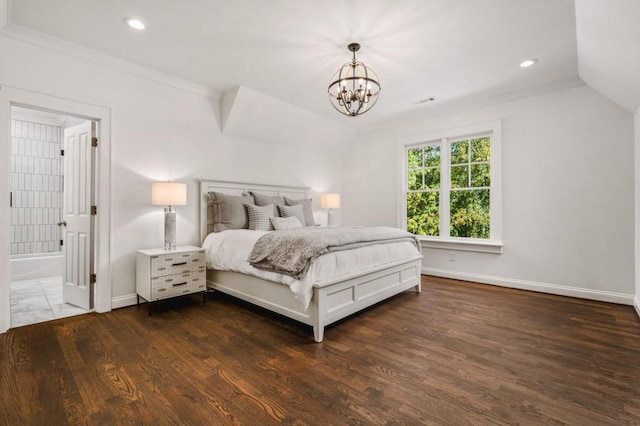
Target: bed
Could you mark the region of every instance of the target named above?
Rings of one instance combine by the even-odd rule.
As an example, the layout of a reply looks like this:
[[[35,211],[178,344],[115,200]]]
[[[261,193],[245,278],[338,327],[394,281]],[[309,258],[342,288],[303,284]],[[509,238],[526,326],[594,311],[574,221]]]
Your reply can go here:
[[[373,264],[353,272],[340,272],[337,276],[326,277],[313,281],[310,286],[310,299],[307,308],[292,291],[289,286],[263,278],[232,271],[207,268],[207,288],[230,295],[313,327],[314,340],[322,343],[326,326],[406,290],[421,291],[420,275],[422,255],[416,250],[409,254],[403,254],[402,258],[380,264]],[[271,196],[285,197],[297,200],[308,199],[310,188],[302,187],[255,184],[208,180],[200,180],[200,218],[201,242],[206,242],[206,236],[214,231],[214,210],[208,194],[212,192],[234,196],[241,196],[250,192]]]

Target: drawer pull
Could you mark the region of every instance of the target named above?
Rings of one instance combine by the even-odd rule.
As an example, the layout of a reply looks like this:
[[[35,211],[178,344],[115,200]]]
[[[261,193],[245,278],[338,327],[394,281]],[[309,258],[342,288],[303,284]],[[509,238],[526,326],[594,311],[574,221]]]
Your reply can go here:
[[[181,282],[183,283],[178,283],[171,285],[174,287],[185,285],[188,283],[186,282]]]
[[[161,288],[157,290],[159,291],[157,292],[163,292],[167,290],[165,288]]]
[[[173,266],[178,266],[185,265],[188,263],[186,262],[181,262],[179,263],[175,263],[171,265]]]

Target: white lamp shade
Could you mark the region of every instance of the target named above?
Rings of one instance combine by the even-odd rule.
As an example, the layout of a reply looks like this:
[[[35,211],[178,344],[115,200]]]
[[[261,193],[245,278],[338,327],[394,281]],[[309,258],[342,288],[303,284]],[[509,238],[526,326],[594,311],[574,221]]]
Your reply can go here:
[[[332,209],[336,208],[340,208],[340,194],[334,193],[326,193],[321,195],[320,204],[322,208]]]
[[[182,183],[166,182],[157,182],[152,184],[152,204],[158,206],[181,206],[186,205],[187,191],[186,184]]]

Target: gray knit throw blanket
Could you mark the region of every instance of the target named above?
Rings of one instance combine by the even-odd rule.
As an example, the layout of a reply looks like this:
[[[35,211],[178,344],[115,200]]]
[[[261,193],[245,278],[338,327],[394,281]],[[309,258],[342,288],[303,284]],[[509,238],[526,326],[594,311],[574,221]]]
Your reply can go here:
[[[251,265],[259,269],[288,275],[298,279],[302,278],[309,268],[312,261],[322,255],[331,252],[346,250],[374,244],[411,241],[420,253],[420,243],[415,235],[399,229],[387,227],[314,227],[270,232],[259,238],[249,256],[248,261]]]

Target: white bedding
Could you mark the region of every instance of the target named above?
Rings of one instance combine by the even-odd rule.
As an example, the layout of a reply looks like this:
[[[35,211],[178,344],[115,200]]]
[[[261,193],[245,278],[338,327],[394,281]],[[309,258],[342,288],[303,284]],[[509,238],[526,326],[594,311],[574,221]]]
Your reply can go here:
[[[323,255],[313,262],[306,275],[300,280],[281,274],[261,270],[249,265],[247,259],[257,239],[268,231],[230,230],[209,234],[203,243],[203,247],[206,251],[207,268],[239,272],[258,277],[263,279],[288,285],[305,310],[307,309],[312,296],[312,287],[314,283],[367,269],[409,257],[420,255],[415,246],[410,242],[387,243],[361,247],[355,249],[328,253]]]

